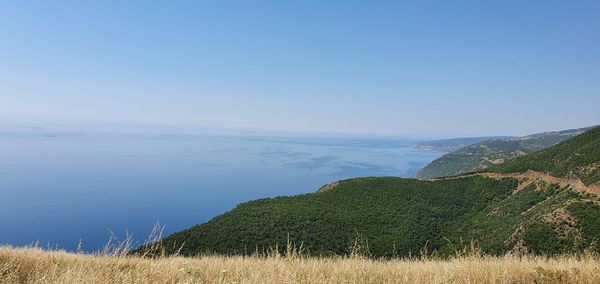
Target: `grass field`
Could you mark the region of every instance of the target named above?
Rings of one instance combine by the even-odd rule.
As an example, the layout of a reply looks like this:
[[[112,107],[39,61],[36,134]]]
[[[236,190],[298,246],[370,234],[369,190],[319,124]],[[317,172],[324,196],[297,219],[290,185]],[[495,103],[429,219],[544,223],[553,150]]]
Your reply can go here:
[[[265,257],[240,257],[208,256],[191,258],[177,257],[169,257],[153,259],[129,256],[108,256],[70,253],[62,251],[49,251],[38,248],[22,248],[0,247],[0,283],[7,283],[600,283],[600,259],[595,256],[567,256],[556,258],[530,257],[508,257],[461,256],[445,260],[428,259],[412,260],[377,260],[355,257],[320,258],[288,257],[276,255]]]

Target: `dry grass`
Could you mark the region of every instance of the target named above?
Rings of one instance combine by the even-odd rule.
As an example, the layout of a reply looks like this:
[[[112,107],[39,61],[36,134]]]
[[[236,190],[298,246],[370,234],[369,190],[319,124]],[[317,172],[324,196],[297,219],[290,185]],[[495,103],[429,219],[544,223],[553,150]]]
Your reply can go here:
[[[519,258],[506,256],[498,258],[475,256],[463,256],[448,260],[375,260],[364,258],[322,258],[286,257],[275,255],[268,257],[236,257],[208,256],[191,258],[177,257],[169,257],[153,259],[130,256],[110,256],[79,254],[60,251],[48,251],[37,248],[22,248],[0,247],[0,283],[7,283],[600,283],[600,262],[596,256],[548,258],[534,257]]]

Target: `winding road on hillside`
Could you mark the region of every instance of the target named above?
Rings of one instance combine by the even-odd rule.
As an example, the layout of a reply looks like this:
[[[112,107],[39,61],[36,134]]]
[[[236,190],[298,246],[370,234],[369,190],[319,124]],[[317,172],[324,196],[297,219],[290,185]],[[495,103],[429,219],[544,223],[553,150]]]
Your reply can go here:
[[[552,184],[558,184],[564,186],[569,186],[578,191],[593,194],[600,196],[600,184],[586,185],[579,179],[569,179],[556,177],[542,172],[531,170],[521,173],[476,173],[453,177],[435,179],[431,179],[434,181],[439,180],[455,179],[470,176],[483,176],[496,179],[505,178],[513,178],[524,181],[517,189],[518,190],[522,189],[534,181],[539,179]]]

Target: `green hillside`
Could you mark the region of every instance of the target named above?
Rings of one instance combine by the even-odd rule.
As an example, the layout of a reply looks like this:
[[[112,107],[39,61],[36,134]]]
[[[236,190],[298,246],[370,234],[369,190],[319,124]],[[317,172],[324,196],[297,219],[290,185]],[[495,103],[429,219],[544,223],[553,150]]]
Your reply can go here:
[[[600,182],[600,143],[600,127],[598,127],[555,146],[500,165],[491,169],[491,171],[500,172],[523,172],[530,169],[542,172],[558,177],[574,179],[580,179],[587,185]]]
[[[427,179],[458,175],[471,172],[480,171],[530,153],[538,151],[554,145],[580,134],[592,128],[588,128],[576,129],[535,134],[522,137],[507,139],[495,139],[482,142],[467,146],[445,155],[433,161],[417,173],[416,178],[423,179]]]
[[[181,254],[188,255],[209,252],[223,254],[249,254],[266,251],[275,247],[283,251],[288,240],[304,247],[311,255],[346,255],[359,235],[360,244],[368,249],[364,253],[378,257],[419,255],[425,247],[429,252],[435,251],[443,256],[452,254],[463,246],[464,242],[474,241],[488,254],[521,253],[553,254],[578,252],[588,249],[600,250],[594,244],[600,237],[600,200],[598,196],[579,192],[571,186],[554,184],[542,179],[522,178],[497,178],[484,174],[433,181],[387,177],[355,178],[331,184],[312,194],[264,199],[244,203],[206,223],[172,235],[163,240],[166,248],[181,248]],[[498,172],[523,171],[529,166],[538,170],[559,175],[570,173],[566,168],[586,169],[599,162],[600,128],[594,130],[526,158],[519,158],[493,170]],[[590,183],[598,182],[596,174],[579,175]]]
[[[507,140],[515,137],[507,136],[488,136],[486,137],[477,137],[457,138],[437,140],[427,141],[412,144],[411,147],[418,149],[430,151],[445,152],[452,152],[462,148],[468,146],[490,140]]]

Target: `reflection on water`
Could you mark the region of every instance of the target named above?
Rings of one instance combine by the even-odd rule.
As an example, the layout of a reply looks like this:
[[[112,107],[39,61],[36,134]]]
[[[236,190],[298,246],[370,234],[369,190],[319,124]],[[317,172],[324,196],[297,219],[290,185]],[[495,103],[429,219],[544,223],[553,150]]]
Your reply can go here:
[[[85,249],[96,250],[108,239],[108,229],[123,235],[126,230],[139,240],[144,240],[156,220],[166,226],[166,233],[177,231],[205,221],[232,208],[238,203],[258,198],[313,192],[325,183],[346,178],[361,176],[411,176],[420,168],[442,154],[411,149],[407,146],[410,141],[394,139],[375,139],[339,137],[297,137],[210,135],[169,135],[89,133],[81,132],[49,133],[13,133],[4,131],[0,137],[0,243],[24,245],[39,241],[41,245],[74,249],[81,240]]]

